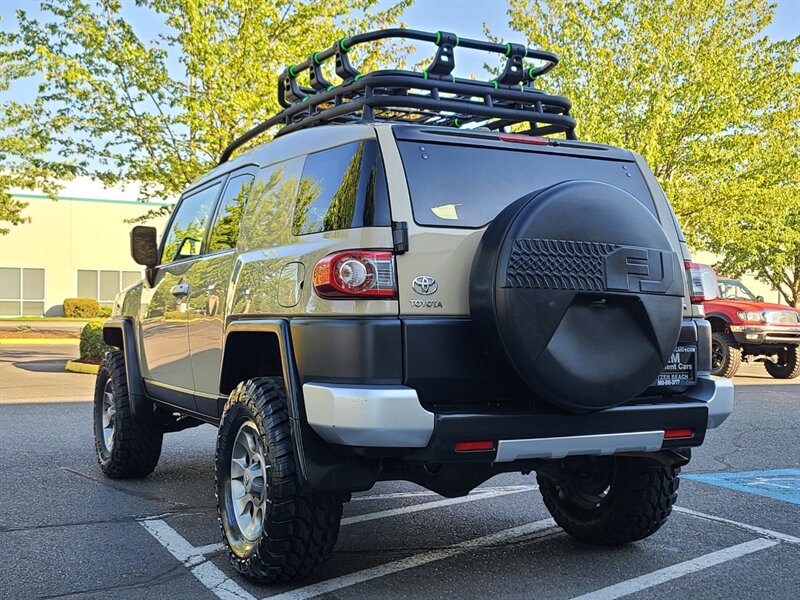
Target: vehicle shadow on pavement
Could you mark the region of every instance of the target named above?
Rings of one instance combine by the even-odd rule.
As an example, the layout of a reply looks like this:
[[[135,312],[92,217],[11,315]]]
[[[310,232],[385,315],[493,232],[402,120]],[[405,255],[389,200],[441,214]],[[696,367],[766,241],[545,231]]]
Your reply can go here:
[[[50,359],[48,360],[42,360],[18,362],[12,362],[12,366],[26,371],[37,372],[65,372],[65,368],[68,361],[67,359]]]

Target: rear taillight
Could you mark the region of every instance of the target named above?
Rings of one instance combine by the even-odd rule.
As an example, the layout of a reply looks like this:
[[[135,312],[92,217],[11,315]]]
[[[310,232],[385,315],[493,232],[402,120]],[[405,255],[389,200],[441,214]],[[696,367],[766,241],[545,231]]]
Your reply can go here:
[[[689,286],[690,298],[691,303],[696,304],[701,304],[706,301],[712,300],[716,298],[718,294],[717,279],[716,274],[710,266],[686,261],[685,265],[687,280]]]
[[[397,298],[397,292],[393,253],[386,251],[347,251],[333,254],[321,259],[314,268],[313,281],[315,292],[323,298],[350,298],[354,297]]]

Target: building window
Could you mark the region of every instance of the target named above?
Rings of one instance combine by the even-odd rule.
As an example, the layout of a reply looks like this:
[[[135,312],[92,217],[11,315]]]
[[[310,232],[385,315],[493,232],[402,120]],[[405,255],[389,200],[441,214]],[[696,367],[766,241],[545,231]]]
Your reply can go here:
[[[0,316],[43,316],[45,310],[44,306],[45,286],[45,270],[40,268],[25,268],[3,267],[0,270]]]
[[[119,291],[142,279],[141,274],[137,271],[87,270],[77,270],[77,297],[94,299],[99,301],[101,305],[110,305]]]

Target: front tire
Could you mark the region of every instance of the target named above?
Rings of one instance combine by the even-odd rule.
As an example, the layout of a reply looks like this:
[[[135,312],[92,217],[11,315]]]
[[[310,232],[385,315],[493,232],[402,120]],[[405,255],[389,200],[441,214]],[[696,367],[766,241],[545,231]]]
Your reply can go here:
[[[219,522],[230,561],[237,570],[248,578],[262,582],[293,581],[307,576],[329,557],[337,540],[342,511],[342,498],[336,494],[316,493],[302,489],[298,478],[289,422],[285,389],[281,378],[257,378],[243,382],[232,392],[223,412],[216,446],[216,488]]]
[[[800,346],[796,345],[790,345],[778,352],[778,361],[765,360],[764,364],[767,371],[773,378],[784,379],[791,379],[800,376]]]
[[[679,483],[679,468],[665,466],[651,459],[630,457],[588,457],[564,462],[558,480],[542,475],[536,475],[544,502],[556,522],[566,533],[579,540],[598,545],[622,545],[646,538],[656,532],[666,521],[676,500]]]
[[[96,453],[101,469],[106,476],[117,479],[146,477],[154,470],[158,462],[162,448],[163,430],[161,426],[154,418],[146,419],[134,417],[131,411],[124,357],[121,351],[107,353],[101,364],[97,375],[94,399],[94,432]]]
[[[728,378],[732,378],[738,370],[741,364],[742,356],[742,350],[730,333],[724,332],[712,332],[712,365],[711,374],[714,375]]]

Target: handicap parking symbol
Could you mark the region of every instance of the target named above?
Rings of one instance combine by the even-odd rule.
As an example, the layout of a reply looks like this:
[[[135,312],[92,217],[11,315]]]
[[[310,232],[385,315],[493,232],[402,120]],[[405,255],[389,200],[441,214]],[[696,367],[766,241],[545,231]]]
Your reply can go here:
[[[690,474],[684,475],[683,478],[702,482],[726,488],[748,493],[756,494],[795,504],[800,504],[800,469],[778,469],[776,470]]]

